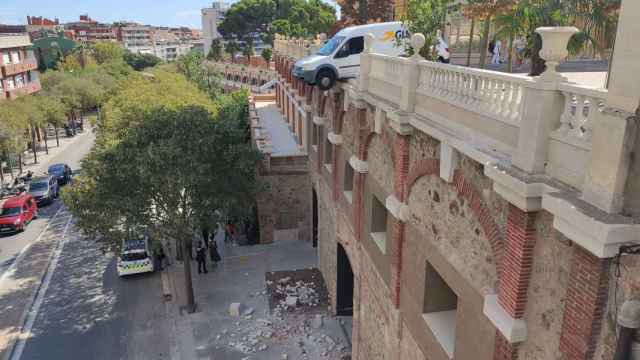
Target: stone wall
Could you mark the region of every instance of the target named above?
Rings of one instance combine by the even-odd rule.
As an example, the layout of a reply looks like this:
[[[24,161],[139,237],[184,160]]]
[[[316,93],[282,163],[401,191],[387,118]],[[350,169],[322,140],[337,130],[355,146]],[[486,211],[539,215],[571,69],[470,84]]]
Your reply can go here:
[[[266,188],[257,199],[260,230],[260,243],[267,243],[282,240],[274,237],[274,230],[284,230],[297,229],[299,240],[311,241],[308,235],[311,227],[309,213],[311,188],[308,173],[270,174],[259,175],[259,179]]]

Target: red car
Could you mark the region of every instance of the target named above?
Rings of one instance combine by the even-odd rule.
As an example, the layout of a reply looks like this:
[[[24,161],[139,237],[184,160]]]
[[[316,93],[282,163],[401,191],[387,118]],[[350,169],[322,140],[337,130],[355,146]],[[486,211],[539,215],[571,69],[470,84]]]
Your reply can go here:
[[[10,198],[2,205],[0,212],[0,234],[24,231],[23,230],[27,224],[37,217],[37,204],[30,194],[27,193]]]

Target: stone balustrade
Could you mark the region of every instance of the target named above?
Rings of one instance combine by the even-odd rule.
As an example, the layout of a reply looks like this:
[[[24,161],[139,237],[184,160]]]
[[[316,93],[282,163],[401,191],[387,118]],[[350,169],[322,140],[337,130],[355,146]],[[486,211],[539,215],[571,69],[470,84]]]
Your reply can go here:
[[[581,85],[564,83],[559,86],[565,100],[564,110],[560,118],[561,125],[556,132],[557,135],[571,138],[584,142],[585,146],[590,146],[594,122],[598,112],[604,107],[607,93],[606,89],[600,89]]]
[[[289,57],[299,59],[316,53],[322,46],[326,37],[324,34],[319,34],[313,39],[293,38],[278,34],[277,33],[274,42],[274,50],[280,54]]]

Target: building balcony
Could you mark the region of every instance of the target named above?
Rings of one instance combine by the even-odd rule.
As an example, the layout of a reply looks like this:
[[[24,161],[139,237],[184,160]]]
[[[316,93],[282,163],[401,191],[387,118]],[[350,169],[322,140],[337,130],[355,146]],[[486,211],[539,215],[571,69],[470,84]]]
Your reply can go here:
[[[27,59],[15,64],[10,64],[2,65],[2,73],[3,77],[5,77],[21,73],[28,72],[26,71],[37,69],[37,61],[34,59]]]
[[[30,82],[23,86],[19,88],[15,88],[6,92],[8,99],[15,99],[18,97],[35,93],[41,90],[41,85],[38,79],[34,81]]]

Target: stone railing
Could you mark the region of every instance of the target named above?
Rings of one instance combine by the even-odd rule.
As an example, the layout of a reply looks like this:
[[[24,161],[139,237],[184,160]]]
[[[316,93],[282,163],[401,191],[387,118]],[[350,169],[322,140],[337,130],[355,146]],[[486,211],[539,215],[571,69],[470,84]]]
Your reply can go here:
[[[292,38],[284,36],[285,35],[276,34],[274,41],[274,50],[278,52],[279,54],[298,59],[317,53],[324,43],[326,36],[322,34],[317,35],[315,39]]]
[[[481,113],[492,118],[514,124],[518,124],[522,116],[522,109],[524,89],[531,79],[525,76],[520,76],[458,66],[454,66],[426,61],[420,61],[419,66],[419,76],[417,92],[426,96],[432,96],[450,104],[464,108],[468,110]]]
[[[371,69],[369,75],[369,81],[367,91],[374,95],[385,98],[394,104],[400,105],[402,93],[404,75],[408,68],[409,64],[409,60],[405,58],[395,57],[377,54],[371,54],[370,59]]]
[[[594,122],[598,113],[604,106],[607,93],[606,89],[600,89],[581,85],[564,83],[558,86],[565,99],[564,110],[560,118],[560,125],[555,134],[559,136],[581,141],[588,146],[591,140]]]

